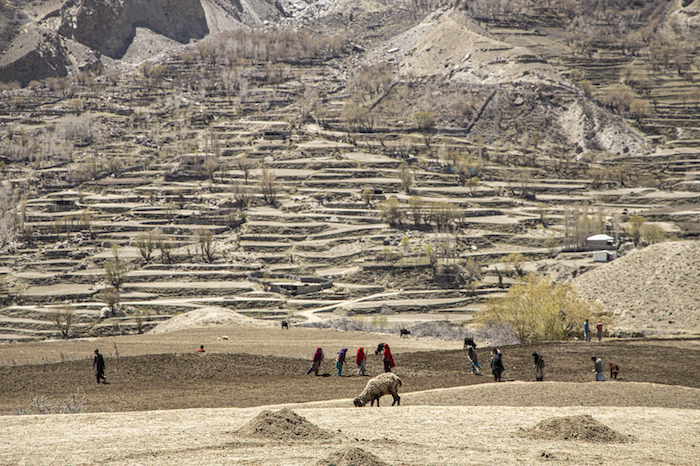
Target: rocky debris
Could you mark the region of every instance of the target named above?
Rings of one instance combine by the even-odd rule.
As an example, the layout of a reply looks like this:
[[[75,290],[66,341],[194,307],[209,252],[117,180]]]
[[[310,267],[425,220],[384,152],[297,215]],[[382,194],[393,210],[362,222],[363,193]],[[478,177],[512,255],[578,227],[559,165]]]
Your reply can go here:
[[[554,264],[548,264],[538,268],[538,271],[550,277],[553,282],[558,283],[563,283],[571,281],[574,278],[590,270],[592,267],[582,266],[572,266],[561,263],[556,263]]]
[[[697,278],[700,274],[700,243],[692,241],[658,243],[642,249],[637,249],[614,261],[575,278],[572,282],[582,297],[597,300],[608,310],[614,313],[617,327],[638,331],[647,330],[663,331],[667,329],[684,329],[688,331],[700,328],[700,321],[698,315],[700,308],[697,298],[700,289]]]
[[[625,435],[620,434],[596,420],[591,415],[581,415],[577,416],[556,417],[545,419],[532,428],[523,430],[522,435],[535,440],[575,440],[599,443],[623,443],[629,441],[629,438]]]
[[[376,456],[357,447],[348,447],[329,456],[328,458],[320,460],[316,463],[316,466],[388,466],[388,464],[382,461]]]
[[[328,439],[332,438],[332,434],[318,427],[297,414],[288,408],[285,408],[279,411],[274,412],[267,410],[263,411],[247,424],[236,432],[236,434],[250,437],[274,440],[313,440]]]

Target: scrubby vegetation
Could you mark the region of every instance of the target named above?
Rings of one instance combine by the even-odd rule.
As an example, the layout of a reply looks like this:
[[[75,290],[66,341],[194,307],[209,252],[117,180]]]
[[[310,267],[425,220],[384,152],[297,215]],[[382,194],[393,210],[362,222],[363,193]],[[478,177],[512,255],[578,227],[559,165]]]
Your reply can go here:
[[[602,321],[606,330],[615,322],[611,314],[604,311],[598,304],[582,299],[571,285],[552,283],[549,278],[533,275],[520,279],[503,297],[491,297],[484,311],[477,313],[474,323],[486,328],[496,325],[509,325],[520,342],[536,342],[548,340],[566,340],[581,336],[584,321],[588,319],[592,322]]]

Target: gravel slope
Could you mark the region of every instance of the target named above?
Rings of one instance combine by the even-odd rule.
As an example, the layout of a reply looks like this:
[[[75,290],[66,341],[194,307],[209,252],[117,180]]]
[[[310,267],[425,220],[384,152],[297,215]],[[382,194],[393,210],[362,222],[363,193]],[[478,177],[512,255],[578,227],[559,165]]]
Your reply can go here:
[[[691,241],[661,243],[638,249],[610,263],[575,278],[572,283],[583,297],[597,300],[607,309],[615,313],[617,327],[625,330],[649,334],[700,333],[700,243]]]

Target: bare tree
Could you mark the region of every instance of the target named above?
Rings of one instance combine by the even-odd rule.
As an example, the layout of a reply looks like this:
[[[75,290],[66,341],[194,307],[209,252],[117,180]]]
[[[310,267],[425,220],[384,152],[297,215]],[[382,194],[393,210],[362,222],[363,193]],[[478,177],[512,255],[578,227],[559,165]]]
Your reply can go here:
[[[271,172],[267,166],[263,166],[262,173],[260,180],[260,186],[261,192],[266,203],[273,206],[279,193],[279,185],[276,180],[276,175],[272,172]]]
[[[173,247],[173,240],[163,233],[160,229],[156,229],[154,234],[155,244],[156,248],[160,250],[161,256],[161,262],[165,264],[168,263],[168,264],[172,262],[171,252]]]
[[[425,203],[421,197],[416,195],[410,197],[408,201],[412,217],[416,226],[420,225],[423,213],[423,209],[425,205]]]
[[[120,294],[117,288],[105,288],[96,295],[97,298],[103,300],[107,304],[110,309],[110,314],[113,318],[116,314],[116,307],[120,301]]]
[[[410,189],[413,184],[414,180],[407,163],[403,162],[400,166],[398,171],[398,175],[401,182],[402,189],[405,189],[406,194],[410,194]]]
[[[244,173],[244,177],[245,183],[247,186],[250,173],[252,169],[256,166],[256,161],[245,158],[236,158],[236,164],[239,170],[240,170]]]
[[[112,249],[114,260],[106,261],[104,266],[105,272],[105,277],[108,283],[112,285],[118,291],[126,279],[128,268],[125,262],[119,258],[119,248],[115,244]]]
[[[148,321],[148,317],[151,313],[146,310],[140,308],[135,310],[134,315],[134,319],[136,326],[138,334],[142,334],[143,332],[144,323]]]
[[[195,233],[197,236],[198,247],[202,258],[205,262],[212,262],[214,256],[213,235],[212,231],[206,228],[200,228],[195,231]]]
[[[143,234],[137,236],[135,242],[136,245],[143,259],[144,259],[147,264],[151,259],[152,254],[155,247],[155,241],[156,233],[154,229],[153,231]]]
[[[253,192],[251,188],[238,182],[234,182],[232,186],[232,193],[237,206],[240,210],[245,210],[251,202],[253,197]]]
[[[59,330],[61,338],[68,339],[73,322],[74,312],[73,308],[69,306],[63,306],[49,312],[49,318],[54,325]]]

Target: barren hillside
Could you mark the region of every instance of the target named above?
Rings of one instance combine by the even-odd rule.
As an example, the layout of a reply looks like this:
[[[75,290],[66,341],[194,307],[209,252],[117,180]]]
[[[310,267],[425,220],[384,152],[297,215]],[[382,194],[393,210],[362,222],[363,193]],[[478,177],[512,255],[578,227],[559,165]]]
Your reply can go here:
[[[647,334],[674,332],[696,332],[700,326],[700,304],[698,300],[700,277],[700,244],[696,242],[671,242],[652,245],[643,249],[636,250],[604,266],[575,278],[572,282],[582,296],[599,301],[604,307],[614,312],[617,326],[628,331]]]

